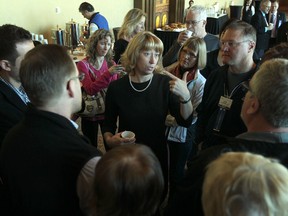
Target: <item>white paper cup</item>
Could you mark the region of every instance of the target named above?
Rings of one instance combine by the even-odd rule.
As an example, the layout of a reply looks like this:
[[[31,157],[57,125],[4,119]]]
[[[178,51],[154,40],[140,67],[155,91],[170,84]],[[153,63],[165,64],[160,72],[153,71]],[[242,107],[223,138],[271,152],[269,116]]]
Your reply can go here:
[[[193,32],[189,30],[186,30],[186,33],[189,38],[191,37]]]
[[[135,138],[135,134],[131,131],[125,131],[121,133],[121,137],[123,138],[127,138],[130,139]]]

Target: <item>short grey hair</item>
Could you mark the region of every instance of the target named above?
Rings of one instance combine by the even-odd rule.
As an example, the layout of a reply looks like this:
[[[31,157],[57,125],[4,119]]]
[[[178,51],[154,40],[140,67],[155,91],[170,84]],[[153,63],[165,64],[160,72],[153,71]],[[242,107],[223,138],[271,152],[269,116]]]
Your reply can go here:
[[[278,128],[281,127],[288,127],[288,72],[288,59],[275,58],[267,61],[262,64],[259,69],[254,76],[252,80],[252,86],[251,86],[253,94],[257,97],[260,103],[260,110],[265,119],[273,126]]]
[[[207,20],[207,11],[205,7],[200,5],[197,5],[193,6],[189,9],[188,14],[189,12],[190,11],[196,13],[198,13],[200,17],[201,20]]]
[[[273,2],[269,0],[263,0],[259,3],[262,5],[268,2]]]

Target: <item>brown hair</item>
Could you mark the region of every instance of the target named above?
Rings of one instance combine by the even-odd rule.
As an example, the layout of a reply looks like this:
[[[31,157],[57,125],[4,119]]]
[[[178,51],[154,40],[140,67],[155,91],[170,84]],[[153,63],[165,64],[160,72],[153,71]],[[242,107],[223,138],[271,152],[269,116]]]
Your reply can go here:
[[[133,144],[117,147],[107,152],[99,161],[95,169],[95,179],[94,184],[95,200],[94,204],[97,216],[146,216],[153,215],[156,211],[160,203],[161,198],[164,186],[163,176],[160,164],[158,160],[150,148],[144,145]]]

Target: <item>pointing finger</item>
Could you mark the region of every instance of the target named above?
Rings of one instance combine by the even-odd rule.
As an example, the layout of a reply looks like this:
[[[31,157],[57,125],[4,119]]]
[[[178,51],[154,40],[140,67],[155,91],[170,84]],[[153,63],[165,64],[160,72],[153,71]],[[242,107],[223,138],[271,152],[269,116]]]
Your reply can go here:
[[[187,82],[187,77],[189,72],[187,70],[183,75],[182,80],[186,82],[185,83]]]
[[[164,71],[163,73],[173,79],[176,80],[179,78],[167,71]]]

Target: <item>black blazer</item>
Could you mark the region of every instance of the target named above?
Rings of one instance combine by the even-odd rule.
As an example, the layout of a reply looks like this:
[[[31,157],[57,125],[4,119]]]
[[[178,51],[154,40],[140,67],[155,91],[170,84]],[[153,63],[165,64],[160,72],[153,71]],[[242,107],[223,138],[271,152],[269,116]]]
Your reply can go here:
[[[285,14],[281,12],[277,12],[276,23],[276,37],[278,33],[278,30],[282,24],[286,22],[286,16]],[[271,13],[270,13],[266,15],[266,19],[270,21],[269,18],[271,19]]]
[[[282,24],[278,30],[277,36],[276,39],[276,43],[287,42],[288,42],[288,22],[286,22]]]
[[[251,25],[256,29],[257,35],[256,49],[264,49],[264,50],[268,49],[269,45],[270,35],[271,35],[271,31],[266,31],[265,33],[265,27],[267,27],[267,23],[269,23],[263,15],[261,11],[259,10],[255,12],[255,13],[252,17],[251,21]]]
[[[24,116],[24,112],[26,111],[27,107],[27,106],[17,94],[8,86],[4,83],[4,82],[0,81],[0,147],[5,136],[11,127],[12,127],[20,121]]]

